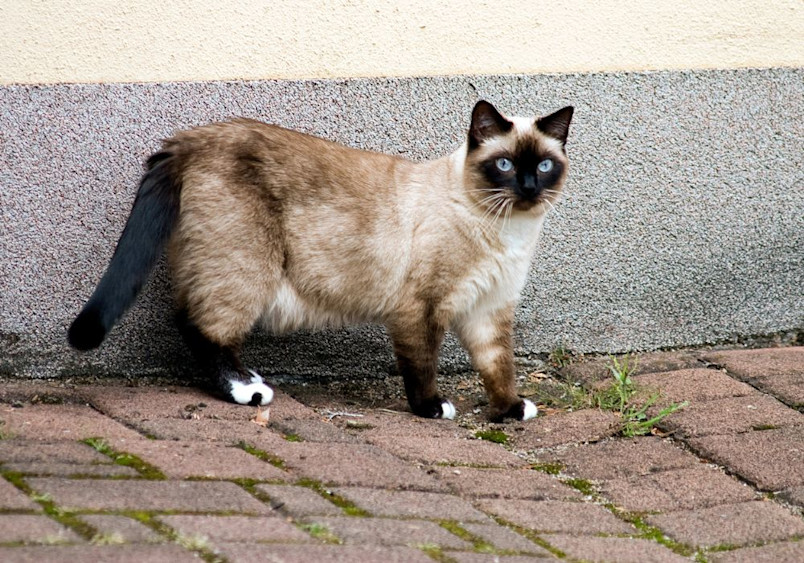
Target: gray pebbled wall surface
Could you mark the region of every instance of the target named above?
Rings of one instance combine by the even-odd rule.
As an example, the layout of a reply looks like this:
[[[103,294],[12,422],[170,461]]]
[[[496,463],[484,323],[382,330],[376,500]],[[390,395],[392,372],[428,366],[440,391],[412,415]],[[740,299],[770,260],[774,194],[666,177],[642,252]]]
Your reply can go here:
[[[188,375],[193,367],[173,325],[169,283],[164,265],[160,265],[140,299],[98,352],[79,354],[65,346],[66,329],[104,270],[130,209],[145,157],[175,130],[239,115],[262,119],[359,147],[425,160],[449,152],[463,141],[472,105],[482,96],[509,114],[544,114],[571,103],[577,108],[568,148],[572,164],[567,196],[549,216],[518,313],[517,352],[522,357],[563,346],[579,352],[608,352],[713,343],[743,336],[802,329],[804,319],[804,69],[387,79],[27,86],[0,87],[0,373],[42,377],[79,373]],[[313,377],[387,374],[393,367],[391,348],[381,327],[357,327],[274,338],[258,331],[247,345],[246,360],[266,373]],[[466,369],[467,358],[451,338],[443,350],[442,371]]]

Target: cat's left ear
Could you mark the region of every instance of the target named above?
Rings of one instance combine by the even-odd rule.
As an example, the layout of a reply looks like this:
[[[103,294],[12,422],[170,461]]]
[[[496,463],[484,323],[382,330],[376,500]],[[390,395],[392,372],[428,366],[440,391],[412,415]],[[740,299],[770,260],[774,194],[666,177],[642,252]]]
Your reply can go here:
[[[573,106],[567,106],[547,116],[540,118],[536,121],[536,125],[539,130],[545,134],[559,140],[564,144],[567,140],[570,124],[574,110]]]

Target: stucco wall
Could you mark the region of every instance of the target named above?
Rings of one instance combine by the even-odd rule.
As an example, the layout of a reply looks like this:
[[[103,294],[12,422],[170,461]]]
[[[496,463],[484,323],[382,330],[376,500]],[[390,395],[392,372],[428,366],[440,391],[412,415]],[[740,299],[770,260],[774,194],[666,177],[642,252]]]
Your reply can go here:
[[[164,268],[160,266],[142,298],[100,351],[81,356],[65,346],[65,330],[102,273],[130,209],[144,157],[174,130],[237,115],[270,121],[359,147],[422,159],[439,156],[463,141],[471,104],[483,96],[510,114],[544,113],[571,103],[577,107],[569,145],[572,167],[567,197],[549,217],[517,318],[517,351],[521,357],[563,346],[580,351],[604,352],[698,344],[804,328],[804,4],[799,0],[771,0],[543,2],[521,1],[465,2],[291,1],[155,2],[5,0],[0,6],[0,317],[0,371],[40,377],[91,370],[100,373],[187,373],[191,365],[171,320],[170,288]],[[384,332],[373,326],[275,339],[256,333],[247,354],[251,364],[269,373],[367,375],[386,371],[394,362]],[[442,367],[447,370],[467,368],[465,355],[449,339]]]
[[[573,0],[400,1],[362,0],[224,0],[216,2],[142,0],[134,3],[105,0],[54,1],[38,0],[4,0],[0,5],[0,83],[146,82],[196,80],[527,73],[800,66],[804,63],[804,6],[800,0],[673,0]]]

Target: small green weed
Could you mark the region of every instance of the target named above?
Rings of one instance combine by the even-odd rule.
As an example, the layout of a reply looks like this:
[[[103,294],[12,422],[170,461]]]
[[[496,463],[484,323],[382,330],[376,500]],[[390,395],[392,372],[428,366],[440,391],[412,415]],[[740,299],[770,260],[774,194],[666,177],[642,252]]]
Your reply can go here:
[[[314,522],[310,523],[301,524],[301,529],[305,531],[315,538],[324,541],[324,542],[338,544],[342,541],[333,534],[326,525]]]
[[[500,444],[507,444],[509,439],[508,435],[504,432],[499,430],[482,430],[475,432],[475,437],[484,440]]]
[[[557,475],[563,471],[565,467],[562,463],[558,462],[547,462],[545,463],[535,463],[531,465],[531,469],[544,473],[552,475]]]
[[[562,368],[572,364],[572,352],[563,346],[559,346],[550,352],[548,358],[548,362],[556,368]]]
[[[660,397],[659,393],[652,394],[645,401],[636,404],[632,401],[638,390],[631,377],[637,369],[637,361],[633,356],[627,355],[619,359],[610,355],[610,360],[607,366],[613,378],[612,385],[594,395],[594,403],[601,409],[619,412],[622,419],[621,435],[631,437],[649,434],[658,423],[668,416],[688,405],[686,401],[679,403],[673,403],[663,408],[653,417],[647,416],[647,411]]]

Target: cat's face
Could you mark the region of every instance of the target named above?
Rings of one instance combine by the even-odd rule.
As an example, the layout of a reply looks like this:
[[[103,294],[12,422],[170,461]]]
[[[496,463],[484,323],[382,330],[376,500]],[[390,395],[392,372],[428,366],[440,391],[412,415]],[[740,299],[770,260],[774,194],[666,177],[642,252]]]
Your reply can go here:
[[[566,107],[548,116],[538,119],[514,117],[505,119],[489,102],[479,101],[473,111],[464,172],[466,185],[470,197],[492,217],[504,217],[514,211],[532,211],[538,214],[544,213],[559,197],[568,168],[568,161],[564,148],[573,111],[573,107]]]

